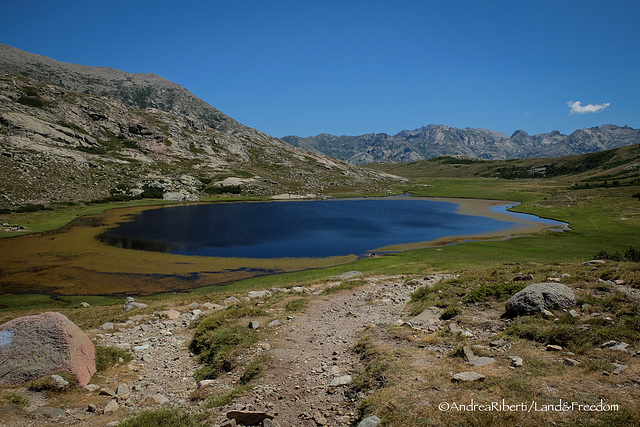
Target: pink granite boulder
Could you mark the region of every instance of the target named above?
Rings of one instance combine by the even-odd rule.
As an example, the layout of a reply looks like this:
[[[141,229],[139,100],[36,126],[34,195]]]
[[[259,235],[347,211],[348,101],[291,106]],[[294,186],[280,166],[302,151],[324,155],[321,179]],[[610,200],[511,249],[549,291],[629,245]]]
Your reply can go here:
[[[92,376],[96,372],[95,359],[95,348],[88,336],[76,325],[63,315],[55,312],[48,312],[38,315],[20,317],[0,325],[0,379],[0,385],[16,385],[31,381],[56,372],[63,371],[71,373],[77,380],[80,387],[88,384]]]

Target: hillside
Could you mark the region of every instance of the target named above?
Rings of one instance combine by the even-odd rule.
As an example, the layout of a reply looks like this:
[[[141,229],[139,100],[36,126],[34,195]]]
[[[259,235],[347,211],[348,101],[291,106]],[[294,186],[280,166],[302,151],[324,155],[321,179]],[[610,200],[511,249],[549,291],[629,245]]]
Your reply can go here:
[[[640,143],[619,148],[599,152],[553,158],[516,159],[512,160],[479,160],[448,157],[443,157],[400,164],[371,164],[370,168],[411,178],[499,178],[512,180],[521,179],[551,179],[581,188],[636,186],[640,185]]]
[[[180,86],[153,74],[132,74],[109,68],[67,64],[0,44],[0,175],[0,209],[17,209],[26,205],[144,197],[164,198],[168,200],[196,200],[207,196],[227,193],[264,196],[292,193],[297,195],[378,191],[388,176],[293,147],[277,139],[243,125],[204,102]]]
[[[640,142],[640,130],[607,124],[599,127],[577,130],[568,136],[556,131],[531,136],[521,129],[509,137],[502,133],[486,129],[475,129],[471,128],[459,129],[440,124],[426,126],[413,130],[404,130],[394,136],[383,133],[354,136],[337,136],[325,134],[303,138],[296,136],[286,136],[282,139],[295,146],[311,151],[327,155],[359,165],[378,162],[393,163],[401,163],[446,156],[454,156],[477,159],[489,159],[498,160],[523,158],[556,157],[600,151],[615,148]]]

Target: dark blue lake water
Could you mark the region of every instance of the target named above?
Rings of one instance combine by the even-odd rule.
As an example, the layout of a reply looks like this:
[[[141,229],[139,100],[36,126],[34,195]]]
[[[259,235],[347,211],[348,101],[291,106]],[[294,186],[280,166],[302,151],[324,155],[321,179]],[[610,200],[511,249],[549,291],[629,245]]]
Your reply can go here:
[[[468,216],[455,213],[457,205],[453,203],[413,198],[385,198],[381,199],[347,199],[302,201],[222,203],[172,207],[148,210],[136,216],[134,221],[121,224],[102,235],[100,240],[119,247],[159,251],[177,254],[228,257],[269,258],[288,257],[325,257],[354,254],[361,255],[387,245],[428,241],[447,236],[464,235],[496,231],[511,227],[514,223],[477,216]]]

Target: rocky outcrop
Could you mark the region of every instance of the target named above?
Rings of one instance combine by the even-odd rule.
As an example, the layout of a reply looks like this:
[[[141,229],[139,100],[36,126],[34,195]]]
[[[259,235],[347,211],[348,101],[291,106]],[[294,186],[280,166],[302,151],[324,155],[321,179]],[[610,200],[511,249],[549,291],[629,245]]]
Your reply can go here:
[[[528,286],[517,293],[507,300],[506,305],[506,314],[511,316],[522,315],[530,315],[545,310],[562,309],[571,307],[576,305],[576,298],[572,290],[567,286],[557,283],[536,283]]]
[[[325,134],[303,138],[296,136],[286,136],[281,138],[293,145],[311,151],[324,154],[356,164],[364,164],[377,162],[392,163],[401,163],[446,156],[493,160],[524,158],[547,158],[595,152],[637,143],[640,139],[640,130],[628,127],[608,124],[598,127],[577,130],[568,136],[556,131],[531,136],[522,130],[515,131],[510,137],[502,133],[482,128],[471,128],[459,129],[440,124],[426,126],[413,130],[404,130],[395,135],[389,135],[384,133],[355,136],[337,136]]]
[[[38,315],[16,318],[0,326],[0,359],[2,363],[0,370],[0,385],[15,385],[40,378],[56,372],[65,371],[73,374],[80,386],[84,386],[88,384],[92,376],[96,372],[95,359],[95,348],[88,336],[77,326],[61,313],[49,312]]]

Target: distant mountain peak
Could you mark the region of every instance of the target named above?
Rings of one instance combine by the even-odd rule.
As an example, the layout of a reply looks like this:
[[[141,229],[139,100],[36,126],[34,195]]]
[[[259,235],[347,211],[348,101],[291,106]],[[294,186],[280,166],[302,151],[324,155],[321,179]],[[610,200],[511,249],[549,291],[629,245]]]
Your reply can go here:
[[[593,128],[576,130],[570,135],[563,135],[557,129],[545,134],[530,135],[524,130],[516,130],[510,137],[500,132],[484,128],[470,128],[458,129],[442,124],[431,124],[412,130],[403,130],[395,135],[379,134],[368,134],[357,136],[326,136],[321,139],[313,137],[302,138],[293,136],[281,138],[293,145],[341,159],[356,164],[362,164],[378,162],[399,163],[444,156],[463,156],[468,158],[489,159],[506,159],[540,157],[556,157],[604,150],[637,143],[640,139],[640,131],[626,126],[619,126],[608,124]]]

